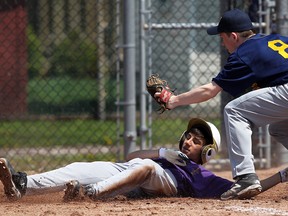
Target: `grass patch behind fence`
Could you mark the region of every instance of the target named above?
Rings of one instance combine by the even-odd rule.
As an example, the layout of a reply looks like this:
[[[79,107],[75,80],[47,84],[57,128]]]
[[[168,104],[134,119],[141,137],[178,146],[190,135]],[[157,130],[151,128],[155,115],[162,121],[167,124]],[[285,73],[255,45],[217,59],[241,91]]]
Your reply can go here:
[[[7,147],[11,148],[16,147],[31,147],[40,146],[44,147],[63,146],[92,145],[114,145],[117,141],[117,131],[119,131],[122,145],[123,143],[124,122],[120,123],[120,128],[117,128],[116,120],[102,121],[90,119],[72,119],[70,120],[37,120],[31,121],[27,120],[23,121],[2,121],[0,125],[0,147]],[[152,140],[153,144],[165,144],[176,143],[182,133],[186,128],[188,121],[181,119],[159,119],[161,120],[154,121],[152,125]],[[215,123],[217,127],[220,123],[218,121]]]

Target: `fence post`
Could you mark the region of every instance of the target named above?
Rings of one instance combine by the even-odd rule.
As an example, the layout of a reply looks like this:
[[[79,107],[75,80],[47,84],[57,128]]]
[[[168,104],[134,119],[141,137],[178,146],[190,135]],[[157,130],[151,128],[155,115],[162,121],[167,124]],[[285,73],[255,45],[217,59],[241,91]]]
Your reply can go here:
[[[287,13],[288,7],[288,0],[276,0],[276,15],[277,15],[276,19],[276,23],[277,33],[287,36],[288,34],[288,11]],[[277,162],[280,164],[284,164],[284,163],[288,162],[288,152],[286,148],[282,145],[281,146],[280,144],[275,147],[277,148],[276,150],[278,158]]]
[[[124,129],[125,127],[124,136],[125,145],[124,148],[124,157],[126,158],[127,154],[134,150],[135,150],[136,144],[135,145],[137,135],[136,132],[136,106],[135,83],[135,72],[136,74],[135,65],[135,5],[135,0],[124,0],[123,4],[124,10],[124,21],[123,25],[124,29],[123,47],[124,53],[124,110]]]
[[[146,11],[145,4],[145,0],[141,0],[140,5],[140,34],[140,83],[140,89],[141,93],[140,98],[140,129],[139,127],[141,144],[140,146],[142,150],[146,148],[146,135],[148,130],[146,124],[146,81],[146,55],[145,48],[146,44],[145,31],[144,27],[145,23],[145,17]]]

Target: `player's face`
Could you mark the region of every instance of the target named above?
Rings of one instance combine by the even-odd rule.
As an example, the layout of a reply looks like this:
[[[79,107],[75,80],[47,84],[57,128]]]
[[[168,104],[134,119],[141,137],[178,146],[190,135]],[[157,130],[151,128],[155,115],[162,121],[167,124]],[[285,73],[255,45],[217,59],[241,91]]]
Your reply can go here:
[[[221,43],[226,49],[230,54],[234,52],[238,46],[237,40],[238,42],[238,36],[237,34],[232,32],[232,33],[229,34],[225,33],[220,33],[220,37],[222,42]]]
[[[196,163],[199,163],[201,159],[201,155],[202,147],[205,143],[205,141],[204,137],[200,136],[196,136],[196,135],[190,132],[186,133],[185,134],[185,138],[181,151],[185,154],[193,161]]]

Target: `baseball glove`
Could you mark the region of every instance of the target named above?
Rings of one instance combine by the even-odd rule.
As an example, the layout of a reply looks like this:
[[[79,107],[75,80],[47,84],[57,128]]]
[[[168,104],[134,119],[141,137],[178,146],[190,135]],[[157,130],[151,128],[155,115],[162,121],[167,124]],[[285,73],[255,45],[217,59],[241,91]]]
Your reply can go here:
[[[169,108],[167,108],[167,104],[172,95],[174,95],[174,91],[170,90],[169,85],[168,87],[167,81],[163,80],[160,77],[159,79],[159,75],[152,75],[147,79],[146,86],[147,90],[149,93],[156,101],[160,106],[159,110],[161,114],[162,113],[166,110],[169,110]],[[161,93],[159,97],[156,97],[154,96],[156,92],[160,92]]]

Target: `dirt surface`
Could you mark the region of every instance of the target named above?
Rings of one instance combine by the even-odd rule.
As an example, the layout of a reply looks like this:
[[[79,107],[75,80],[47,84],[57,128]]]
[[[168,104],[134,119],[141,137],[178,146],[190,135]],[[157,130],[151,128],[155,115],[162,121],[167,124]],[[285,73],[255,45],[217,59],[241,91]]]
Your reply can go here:
[[[67,216],[102,215],[131,215],[135,216],[154,215],[163,215],[176,216],[190,215],[205,216],[209,215],[214,216],[235,216],[241,215],[262,216],[266,215],[281,216],[288,216],[288,183],[282,183],[259,195],[254,200],[235,200],[223,201],[212,199],[178,198],[129,199],[120,196],[110,200],[100,201],[93,201],[86,199],[81,201],[66,203],[62,202],[63,192],[46,195],[36,196],[27,196],[20,200],[15,202],[9,202],[4,195],[2,183],[0,187],[0,215],[13,216],[27,215],[44,216],[54,216],[63,215]],[[275,173],[283,167],[278,167],[267,170],[257,170],[257,173],[261,179],[266,177]],[[218,172],[214,171],[217,175],[231,179],[231,171],[226,171]]]

